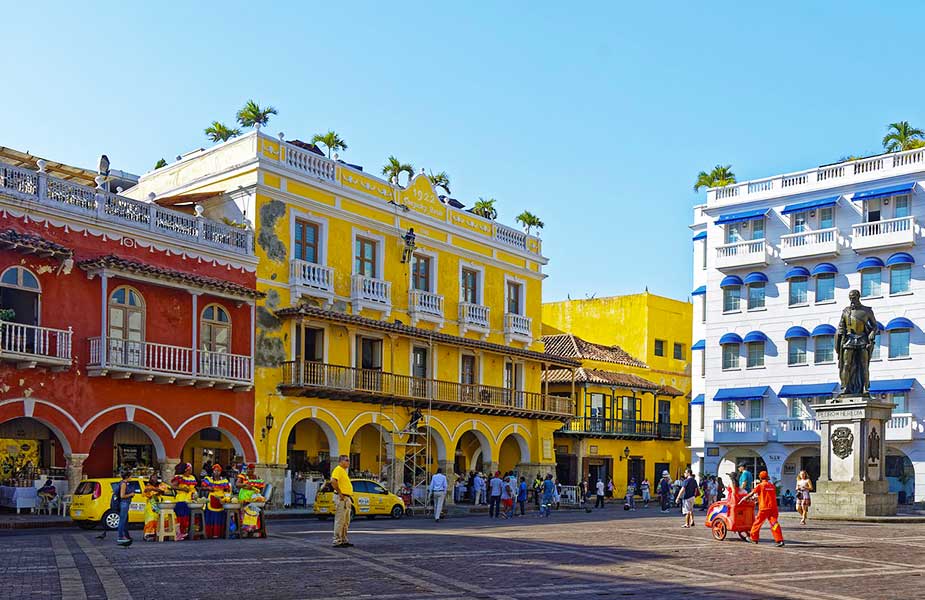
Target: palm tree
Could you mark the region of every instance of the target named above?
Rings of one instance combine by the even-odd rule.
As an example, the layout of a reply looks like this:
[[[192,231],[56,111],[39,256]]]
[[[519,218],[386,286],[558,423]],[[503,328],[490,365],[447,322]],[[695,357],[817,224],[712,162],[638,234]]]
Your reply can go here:
[[[268,124],[269,116],[278,114],[276,109],[270,105],[263,109],[253,100],[248,100],[244,106],[237,113],[236,117],[239,124],[243,127],[253,127],[257,129]]]
[[[402,172],[407,173],[409,183],[414,174],[414,167],[409,163],[401,163],[394,155],[390,155],[382,169],[382,174],[386,176],[389,181],[393,180],[397,183],[399,177]]]
[[[698,191],[703,187],[709,188],[724,187],[736,183],[736,179],[735,175],[731,170],[731,165],[716,165],[710,173],[702,171],[698,174],[697,180],[694,186],[694,192]]]
[[[428,178],[433,186],[441,188],[449,195],[451,194],[450,187],[450,180],[448,175],[444,170],[436,174],[432,172],[428,174]]]
[[[888,132],[883,138],[882,143],[887,152],[895,152],[912,149],[922,145],[925,133],[922,129],[914,128],[906,121],[902,121],[897,123],[891,123],[888,127]]]
[[[525,227],[525,233],[529,236],[532,228],[542,229],[544,227],[544,223],[535,215],[525,210],[514,219]]]
[[[312,143],[316,144],[320,143],[326,146],[328,158],[330,159],[332,152],[348,149],[347,143],[334,131],[329,131],[324,134],[315,134],[312,139]]]
[[[487,219],[494,220],[497,218],[497,210],[494,208],[495,198],[485,199],[481,197],[475,202],[471,210],[472,213],[483,217]]]
[[[211,125],[203,131],[212,142],[223,142],[228,140],[241,134],[241,130],[237,128],[230,128],[223,123],[214,120]]]
[[[156,163],[154,167],[154,171],[161,168],[167,166],[167,162],[164,158],[160,158]]]

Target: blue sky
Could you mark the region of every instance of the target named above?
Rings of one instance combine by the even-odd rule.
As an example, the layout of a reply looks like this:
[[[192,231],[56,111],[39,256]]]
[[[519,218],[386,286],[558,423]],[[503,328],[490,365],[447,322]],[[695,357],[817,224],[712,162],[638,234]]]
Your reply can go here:
[[[469,204],[480,196],[496,197],[504,224],[526,208],[545,220],[544,251],[550,258],[544,292],[546,300],[650,291],[684,299],[691,289],[690,208],[704,199],[691,190],[696,173],[718,163],[731,164],[740,180],[817,166],[846,155],[877,153],[887,123],[904,119],[923,127],[922,41],[898,25],[923,22],[925,5],[862,3],[604,3],[590,5],[544,2],[354,3],[217,3],[193,7],[171,2],[102,4],[80,9],[69,3],[12,3],[3,9],[6,21],[28,25],[4,28],[3,87],[0,104],[5,123],[0,144],[90,168],[105,151],[116,168],[142,173],[156,162],[208,144],[201,130],[216,118],[231,123],[236,109],[250,97],[280,110],[268,128],[292,139],[335,128],[351,145],[343,158],[377,173],[389,154],[434,171],[446,170],[452,178],[454,196]]]

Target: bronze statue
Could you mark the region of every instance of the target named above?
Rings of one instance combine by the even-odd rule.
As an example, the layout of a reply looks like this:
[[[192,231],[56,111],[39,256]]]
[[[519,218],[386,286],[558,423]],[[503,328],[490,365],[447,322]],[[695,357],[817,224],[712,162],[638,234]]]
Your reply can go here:
[[[850,304],[843,310],[838,324],[835,342],[835,349],[837,353],[841,387],[841,396],[869,395],[869,363],[878,332],[878,325],[871,308],[860,304],[860,293],[856,290],[850,290],[849,295]]]

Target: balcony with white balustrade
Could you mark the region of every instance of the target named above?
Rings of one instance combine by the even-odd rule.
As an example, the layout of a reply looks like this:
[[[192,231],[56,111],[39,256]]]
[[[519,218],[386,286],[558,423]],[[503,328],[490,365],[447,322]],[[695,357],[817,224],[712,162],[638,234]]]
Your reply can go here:
[[[877,250],[893,248],[908,247],[914,245],[916,224],[913,216],[856,224],[852,227],[852,249],[856,251]]]
[[[482,305],[464,302],[459,302],[459,317],[460,335],[464,335],[469,331],[473,331],[481,334],[484,340],[490,332],[490,307]]]
[[[334,300],[334,271],[331,267],[297,259],[292,259],[290,265],[290,276],[289,280],[291,296],[294,304],[300,297],[305,296],[322,299],[328,307]]]
[[[768,245],[764,239],[730,243],[717,246],[716,265],[718,269],[730,269],[763,266],[768,265],[769,253]]]
[[[409,291],[409,316],[411,320],[411,325],[415,326],[421,321],[426,321],[436,323],[440,329],[444,323],[444,300],[443,296],[427,291],[413,289]]]
[[[504,314],[504,334],[506,342],[517,341],[529,344],[533,342],[532,325],[532,319],[523,315],[509,313]]]
[[[705,441],[720,444],[737,444],[741,445],[764,444],[768,441],[768,419],[724,419],[715,421],[712,432],[712,438]]]
[[[90,337],[89,342],[89,357],[87,368],[88,376],[107,376],[114,379],[126,379],[201,388],[227,389],[237,391],[249,391],[253,386],[253,365],[251,356],[219,352],[200,351],[187,347],[141,341],[126,340],[109,337]]]
[[[780,443],[805,444],[818,444],[820,440],[820,430],[818,422],[815,418],[807,417],[805,418],[782,418],[778,420],[777,439]]]
[[[916,424],[914,416],[910,413],[894,413],[891,419],[886,423],[885,427],[886,441],[913,441],[916,430]]]
[[[66,330],[0,321],[0,361],[14,363],[18,369],[29,369],[44,366],[52,371],[64,371],[70,368],[72,361],[72,328]]]
[[[838,234],[837,228],[827,228],[827,229],[782,235],[780,239],[781,244],[780,251],[781,259],[786,260],[828,257],[833,257],[839,255]]]
[[[386,319],[391,313],[391,282],[358,274],[354,274],[352,278],[352,286],[351,301],[354,314],[358,314],[365,308],[381,311]]]

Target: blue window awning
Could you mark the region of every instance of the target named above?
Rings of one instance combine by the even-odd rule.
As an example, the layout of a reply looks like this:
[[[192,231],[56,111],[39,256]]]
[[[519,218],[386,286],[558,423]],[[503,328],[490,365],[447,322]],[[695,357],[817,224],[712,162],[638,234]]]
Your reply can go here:
[[[691,292],[692,297],[693,296],[706,294],[706,286],[702,285]]]
[[[916,182],[902,184],[855,193],[852,198],[853,201],[868,200],[878,198],[887,197],[898,194],[907,193],[911,191],[915,186]]]
[[[914,329],[914,325],[910,319],[903,317],[898,317],[889,321],[885,328],[886,331],[890,331],[898,329]]]
[[[731,388],[725,388],[718,390],[714,397],[714,401],[737,401],[760,400],[766,396],[769,390],[769,386],[757,386],[755,387]]]
[[[916,379],[897,379],[893,380],[887,380],[871,381],[869,390],[872,394],[877,393],[896,393],[909,391],[915,383]]]
[[[704,394],[699,394],[691,400],[690,404],[693,405],[703,405],[705,397]]]
[[[740,286],[744,283],[741,278],[735,275],[730,275],[723,278],[720,285],[721,288]]]
[[[746,284],[762,283],[766,283],[769,281],[767,275],[761,272],[754,272],[747,274],[743,281]]]
[[[795,338],[806,338],[810,337],[810,332],[805,328],[801,326],[792,326],[787,330],[783,339],[787,340]]]
[[[876,257],[869,257],[862,260],[857,266],[857,271],[861,271],[866,269],[883,268],[884,264],[880,258]]]
[[[840,196],[833,197],[809,201],[788,205],[781,211],[781,214],[785,215],[797,212],[801,212],[807,210],[832,206],[836,205],[840,197]]]
[[[770,209],[760,209],[756,210],[728,214],[720,216],[714,223],[718,225],[723,225],[740,222],[748,221],[765,218],[770,211]]]
[[[909,253],[903,252],[897,252],[892,255],[888,258],[886,262],[886,266],[890,267],[895,265],[906,264],[915,264],[915,260]]]
[[[703,240],[707,238],[707,234],[706,231],[702,231],[693,236],[692,241],[696,241]]]
[[[821,383],[819,384],[790,384],[782,386],[778,393],[778,397],[783,398],[803,398],[824,397],[831,396],[839,390],[839,383]]]
[[[698,341],[693,345],[692,344],[691,350],[705,350],[706,345],[704,340],[703,339]]]
[[[797,277],[810,277],[810,273],[806,267],[798,266],[793,268],[785,274],[785,279],[789,280],[789,279]]]
[[[742,343],[742,337],[735,333],[727,333],[722,336],[719,341],[719,345],[732,344],[738,344]]]
[[[827,324],[820,324],[813,329],[812,334],[813,337],[819,336],[836,335],[836,329],[834,326]]]
[[[747,333],[743,340],[746,343],[761,342],[765,342],[769,339],[763,332],[755,330]]]
[[[816,276],[822,274],[838,274],[838,269],[833,264],[829,263],[820,263],[814,267],[811,273],[812,276]]]

